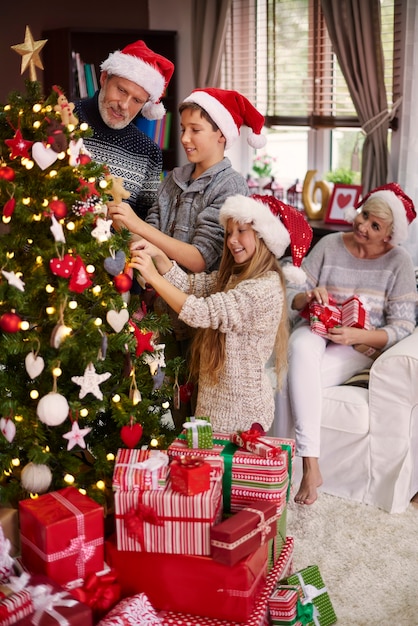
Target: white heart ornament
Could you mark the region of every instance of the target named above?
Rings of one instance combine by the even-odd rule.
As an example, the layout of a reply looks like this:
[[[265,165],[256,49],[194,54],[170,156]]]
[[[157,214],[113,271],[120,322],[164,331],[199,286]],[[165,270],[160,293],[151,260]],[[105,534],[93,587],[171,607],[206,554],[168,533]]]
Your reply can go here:
[[[41,169],[44,170],[54,163],[57,159],[58,155],[52,148],[46,147],[43,143],[39,142],[35,142],[32,147],[32,156],[34,160]]]
[[[1,418],[0,421],[0,431],[4,436],[9,443],[12,443],[16,433],[16,428],[15,424],[12,419],[6,418]]]
[[[118,312],[114,310],[108,311],[106,317],[107,321],[111,327],[116,331],[114,332],[120,332],[129,319],[129,313],[127,309],[123,309]]]
[[[43,358],[39,356],[35,356],[34,351],[27,354],[25,361],[25,367],[28,374],[32,380],[41,374],[44,368],[44,362]]]

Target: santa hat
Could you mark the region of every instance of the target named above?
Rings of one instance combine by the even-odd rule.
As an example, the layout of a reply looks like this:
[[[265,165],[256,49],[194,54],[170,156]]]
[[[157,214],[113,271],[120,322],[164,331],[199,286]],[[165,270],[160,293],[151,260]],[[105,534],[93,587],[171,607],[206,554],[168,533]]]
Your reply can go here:
[[[390,243],[394,245],[398,245],[406,240],[408,235],[408,225],[416,218],[416,213],[412,199],[408,197],[398,184],[392,182],[379,187],[371,191],[363,198],[358,202],[354,208],[349,208],[344,214],[345,220],[352,223],[358,214],[360,208],[372,197],[379,198],[387,203],[392,211],[393,219],[393,228]]]
[[[264,116],[250,103],[248,99],[236,91],[213,88],[206,89],[196,89],[183,101],[195,103],[205,110],[219,128],[226,139],[225,149],[230,148],[233,143],[239,136],[241,126],[245,125],[252,130],[247,139],[248,144],[254,148],[262,148],[266,143],[266,137],[260,134],[264,125]]]
[[[294,283],[301,284],[307,279],[301,267],[302,261],[310,246],[313,233],[312,229],[301,212],[270,195],[253,195],[249,197],[238,195],[228,197],[220,209],[219,220],[224,229],[229,218],[240,223],[250,223],[252,227],[263,240],[271,252],[279,259],[283,256],[289,246],[291,253],[293,265],[284,265],[283,270],[287,280]]]
[[[113,75],[119,76],[135,83],[149,93],[149,101],[144,104],[141,111],[142,115],[149,120],[162,118],[166,111],[160,100],[166,89],[174,71],[174,64],[164,57],[150,50],[141,39],[121,49],[114,52],[101,64],[101,70]]]

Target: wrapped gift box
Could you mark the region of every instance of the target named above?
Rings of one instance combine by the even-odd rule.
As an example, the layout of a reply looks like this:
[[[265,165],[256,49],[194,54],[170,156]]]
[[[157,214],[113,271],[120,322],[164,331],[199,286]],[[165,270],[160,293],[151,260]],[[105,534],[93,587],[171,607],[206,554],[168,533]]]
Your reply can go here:
[[[211,557],[198,556],[126,552],[118,550],[114,540],[106,540],[106,562],[117,571],[118,579],[122,587],[122,595],[131,596],[142,592],[146,594],[155,609],[177,612],[189,612],[203,617],[208,616],[213,618],[237,621],[245,621],[254,609],[257,595],[264,587],[267,576],[267,544],[262,545],[253,553],[232,567],[216,562]],[[200,624],[200,618],[196,618],[193,624]]]
[[[202,458],[195,456],[185,456],[172,461],[170,465],[170,483],[173,490],[186,495],[195,495],[210,489],[211,473],[212,469],[209,463],[205,462]]]
[[[230,435],[231,442],[244,449],[265,458],[269,459],[278,457],[281,453],[283,449],[282,444],[293,447],[291,441],[286,442],[280,439],[271,437],[260,433],[260,431],[251,429],[247,431],[239,431]],[[292,459],[294,455],[294,450],[292,453]]]
[[[58,585],[48,577],[40,575],[33,575],[30,579],[27,589],[32,599],[33,607],[31,614],[24,617],[15,623],[19,626],[56,626],[60,625],[77,626],[93,626],[93,619],[90,607],[74,599],[68,592]]]
[[[287,505],[280,515],[276,523],[277,528],[276,532],[274,536],[269,542],[269,562],[268,567],[269,571],[273,568],[280,556],[283,547],[286,541],[287,535]]]
[[[341,308],[342,325],[345,326],[368,329],[370,328],[369,314],[358,296],[353,296],[342,303]]]
[[[215,433],[213,437],[213,449],[200,449],[195,452],[210,463],[222,459],[224,468],[222,480],[223,484],[223,506],[226,513],[239,511],[252,501],[270,501],[276,504],[280,513],[286,504],[287,493],[289,482],[289,463],[292,453],[285,449],[275,459],[266,459],[238,447],[229,440],[230,435]],[[187,454],[188,447],[183,434],[178,436],[169,447],[168,452],[170,459],[178,458]]]
[[[45,574],[58,584],[63,584],[79,578],[83,578],[89,573],[103,570],[104,562],[104,509],[99,504],[73,487],[69,487],[61,490],[45,494],[35,499],[19,501],[21,550],[22,563],[30,573]]]
[[[268,603],[271,621],[275,625],[282,625],[293,626],[301,623],[298,617],[298,609],[302,595],[301,589],[299,585],[279,585],[270,597]]]
[[[187,496],[174,491],[168,482],[164,490],[131,490],[125,491],[119,488],[119,483],[114,483],[115,518],[118,549],[126,551],[144,551],[173,554],[210,555],[210,528],[222,518],[222,486],[221,477],[210,481],[210,490],[191,496]]]
[[[145,594],[141,593],[123,600],[115,607],[110,612],[106,617],[99,622],[98,626],[131,626],[134,624],[138,625],[155,626],[161,625],[162,621],[158,616]]]
[[[294,585],[300,585],[305,602],[312,602],[313,606],[313,612],[314,620],[308,623],[323,626],[330,626],[336,622],[337,618],[325,585],[317,565],[312,565],[295,573],[281,581],[281,584]]]
[[[10,542],[10,556],[14,556],[18,554],[20,550],[19,525],[18,524],[18,513],[17,509],[4,507],[0,507],[0,525],[2,528],[4,535]]]
[[[316,301],[311,303],[309,307],[311,331],[321,336],[326,336],[330,328],[341,325],[342,319],[341,309],[337,306],[331,298],[328,304],[320,304]]]
[[[193,449],[204,448],[212,448],[213,445],[212,440],[212,427],[208,419],[204,418],[189,417],[183,425],[186,434],[188,447]]]
[[[233,566],[240,560],[256,550],[261,545],[274,538],[277,532],[277,521],[279,517],[275,503],[267,502],[253,502],[251,507],[247,507],[211,528],[210,534],[211,540],[211,555],[214,560],[229,566]]]
[[[113,483],[114,487],[122,490],[141,489],[139,490],[160,489],[164,489],[168,480],[168,469],[169,459],[166,451],[159,450],[119,449],[116,457],[113,478]]]
[[[10,626],[17,623],[23,618],[33,613],[34,609],[31,594],[25,589],[20,591],[2,599],[0,599],[0,626]]]
[[[250,615],[240,626],[267,626],[271,623],[270,620],[268,606],[268,600],[274,589],[278,580],[292,571],[292,561],[294,542],[293,538],[289,537],[286,541],[279,559],[274,568],[269,574],[265,584],[255,601],[255,605],[253,610]],[[188,612],[180,613],[171,611],[158,613],[163,621],[163,626],[235,626],[238,620],[235,618],[229,621],[221,619],[206,617],[199,617]]]

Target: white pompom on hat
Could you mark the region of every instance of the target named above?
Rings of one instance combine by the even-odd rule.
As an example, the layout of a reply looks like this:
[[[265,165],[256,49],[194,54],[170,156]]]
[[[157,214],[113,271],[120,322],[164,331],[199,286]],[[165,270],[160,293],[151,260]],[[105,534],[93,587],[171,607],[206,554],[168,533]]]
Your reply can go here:
[[[371,197],[376,197],[386,202],[392,211],[393,221],[393,228],[390,243],[394,245],[398,245],[406,240],[408,236],[408,225],[416,218],[416,213],[412,199],[406,195],[400,186],[396,183],[391,182],[376,188],[368,193],[357,203],[355,207],[347,209],[344,214],[345,220],[352,223],[359,213],[359,209],[364,206]]]
[[[144,89],[149,95],[149,99],[142,108],[141,112],[144,117],[150,120],[155,119],[161,119],[166,113],[164,106],[160,101],[168,85],[174,71],[174,64],[169,60],[148,48],[144,41],[138,40],[122,49],[114,52],[101,64],[101,70],[113,75],[119,76],[135,83]]]
[[[227,220],[231,218],[238,223],[250,223],[252,227],[263,240],[270,251],[279,259],[284,255],[289,245],[291,253],[293,265],[286,265],[282,268],[286,277],[290,282],[300,284],[305,283],[306,276],[300,266],[304,257],[309,249],[312,239],[313,231],[302,213],[293,207],[284,203],[273,196],[263,195],[253,195],[249,197],[238,195],[228,197],[220,209],[219,220],[222,226],[226,228]]]
[[[266,142],[266,137],[260,133],[264,125],[264,116],[252,105],[248,99],[237,91],[214,88],[194,89],[189,96],[185,98],[183,102],[191,102],[196,104],[206,111],[221,131],[226,140],[225,149],[230,148],[234,142],[239,136],[241,127],[244,125],[250,128],[251,131],[247,139],[248,144],[254,148],[261,148],[265,146]]]

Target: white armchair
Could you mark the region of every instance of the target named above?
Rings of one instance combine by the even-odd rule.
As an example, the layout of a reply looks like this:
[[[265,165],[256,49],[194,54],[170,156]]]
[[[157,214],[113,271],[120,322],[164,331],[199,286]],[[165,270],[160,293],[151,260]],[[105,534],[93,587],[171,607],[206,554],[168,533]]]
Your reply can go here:
[[[406,510],[412,497],[418,492],[418,327],[412,334],[387,350],[374,362],[370,371],[369,389],[354,386],[342,385],[328,388],[323,390],[323,412],[321,428],[321,446],[320,467],[323,478],[323,484],[319,491],[376,506],[391,513],[401,513]],[[301,477],[301,459],[296,458],[293,481],[298,484]]]

